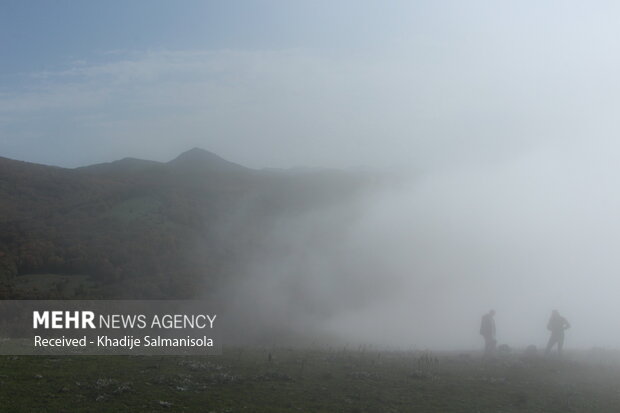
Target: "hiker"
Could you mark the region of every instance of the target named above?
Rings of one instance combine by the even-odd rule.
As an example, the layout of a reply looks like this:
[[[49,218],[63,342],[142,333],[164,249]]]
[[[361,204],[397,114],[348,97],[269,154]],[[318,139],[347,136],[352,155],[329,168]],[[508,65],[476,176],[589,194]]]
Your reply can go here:
[[[481,322],[480,333],[483,337],[485,341],[485,348],[484,353],[485,357],[489,357],[493,355],[495,350],[496,342],[496,330],[494,316],[496,311],[490,310],[487,314],[483,315]]]
[[[564,339],[564,331],[570,327],[570,325],[566,319],[562,316],[561,316],[557,310],[553,310],[551,316],[547,325],[547,329],[550,330],[551,334],[546,349],[545,354],[548,355],[553,347],[556,343],[557,345],[558,352],[561,356],[563,347]]]

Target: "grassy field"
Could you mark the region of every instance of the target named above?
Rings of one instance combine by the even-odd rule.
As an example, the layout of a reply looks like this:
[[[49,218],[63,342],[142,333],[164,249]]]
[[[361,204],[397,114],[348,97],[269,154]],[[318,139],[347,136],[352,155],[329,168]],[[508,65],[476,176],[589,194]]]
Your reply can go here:
[[[229,412],[502,412],[620,412],[620,364],[601,353],[568,354],[564,359],[524,358],[518,355],[507,355],[492,361],[483,361],[476,355],[334,349],[308,350],[275,348],[269,349],[225,348],[223,356],[193,357],[158,357],[84,356],[80,357],[0,356],[0,410],[8,412]]]
[[[14,292],[21,297],[37,297],[37,293],[56,292],[59,297],[68,298],[74,297],[89,291],[93,291],[95,284],[88,275],[70,275],[45,273],[43,274],[27,274],[16,277],[12,280],[12,287]]]

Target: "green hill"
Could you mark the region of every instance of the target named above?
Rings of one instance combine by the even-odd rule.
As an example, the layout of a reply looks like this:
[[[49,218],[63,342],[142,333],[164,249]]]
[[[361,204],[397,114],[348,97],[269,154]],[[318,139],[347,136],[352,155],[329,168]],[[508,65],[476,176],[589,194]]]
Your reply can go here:
[[[261,242],[261,233],[279,217],[290,216],[345,201],[358,194],[367,183],[364,177],[335,170],[294,171],[278,170],[253,170],[225,160],[214,154],[200,149],[193,149],[166,163],[128,158],[114,162],[73,169],[67,169],[0,158],[0,294],[5,298],[55,298],[63,296],[89,297],[166,298],[195,296],[198,284],[203,288],[215,287],[223,278],[236,276],[233,264],[242,258],[252,246]],[[83,288],[72,283],[72,288],[66,290],[56,284],[53,289],[46,283],[29,282],[28,277],[38,280],[33,274],[50,274],[79,277],[84,280]]]

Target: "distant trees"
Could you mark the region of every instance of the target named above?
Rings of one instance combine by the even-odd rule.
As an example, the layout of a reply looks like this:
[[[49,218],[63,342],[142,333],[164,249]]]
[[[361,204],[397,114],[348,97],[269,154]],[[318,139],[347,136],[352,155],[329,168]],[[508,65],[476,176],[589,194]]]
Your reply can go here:
[[[131,298],[185,298],[194,296],[199,290],[197,286],[212,285],[231,274],[230,269],[245,252],[261,242],[262,230],[273,217],[310,209],[322,204],[334,202],[355,192],[361,182],[343,173],[325,172],[307,175],[252,171],[240,167],[217,169],[221,162],[206,167],[201,163],[214,161],[211,156],[186,163],[182,158],[174,164],[140,163],[116,170],[114,166],[91,168],[86,171],[48,167],[0,158],[0,285],[5,285],[2,294],[18,296],[11,281],[23,274],[46,274],[88,275],[97,286],[97,294]],[[53,287],[46,291],[31,292],[32,297],[58,297],[67,292],[61,287]],[[83,288],[75,291],[92,296],[94,291]]]

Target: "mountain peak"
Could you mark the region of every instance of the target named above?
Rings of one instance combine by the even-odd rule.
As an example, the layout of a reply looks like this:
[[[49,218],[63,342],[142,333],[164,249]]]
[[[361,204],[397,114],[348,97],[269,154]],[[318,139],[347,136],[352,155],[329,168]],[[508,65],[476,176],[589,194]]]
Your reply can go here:
[[[217,155],[202,148],[195,147],[191,149],[182,153],[176,158],[170,162],[183,161],[199,161],[215,159],[219,159],[224,160]]]
[[[195,147],[181,154],[171,161],[167,163],[173,167],[192,168],[198,168],[202,169],[227,171],[236,170],[247,170],[247,168],[232,162],[228,161],[213,153],[203,149]]]

